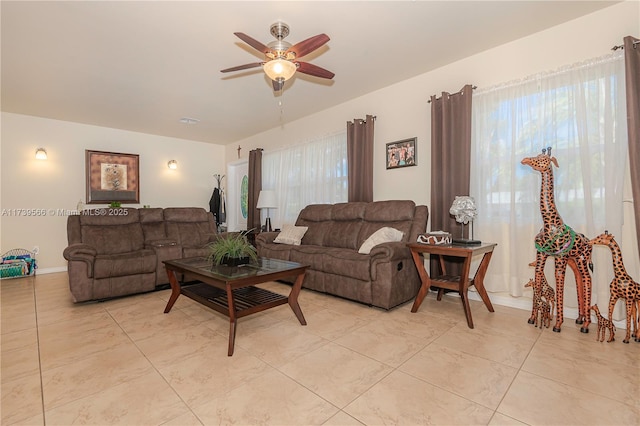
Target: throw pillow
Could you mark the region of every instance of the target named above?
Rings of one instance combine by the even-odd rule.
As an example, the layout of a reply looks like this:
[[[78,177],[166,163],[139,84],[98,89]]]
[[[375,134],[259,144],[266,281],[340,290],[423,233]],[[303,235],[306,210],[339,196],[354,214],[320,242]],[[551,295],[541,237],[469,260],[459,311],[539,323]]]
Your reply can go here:
[[[404,235],[404,233],[394,228],[388,227],[383,227],[377,231],[372,234],[362,245],[357,253],[364,254],[369,254],[372,248],[377,245],[387,242],[394,242],[401,241]]]
[[[290,244],[295,245],[301,245],[301,240],[308,229],[306,226],[302,226],[284,225],[282,230],[275,239],[274,243]]]

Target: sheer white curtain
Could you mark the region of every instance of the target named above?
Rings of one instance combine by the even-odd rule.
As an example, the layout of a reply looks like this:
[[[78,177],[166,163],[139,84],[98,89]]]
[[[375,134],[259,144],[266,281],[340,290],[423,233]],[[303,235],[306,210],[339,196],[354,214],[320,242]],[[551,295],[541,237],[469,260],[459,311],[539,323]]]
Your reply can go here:
[[[519,163],[523,158],[537,155],[549,145],[560,166],[554,170],[555,198],[558,211],[565,223],[591,239],[605,230],[620,236],[622,226],[624,169],[627,162],[626,114],[624,84],[624,62],[621,52],[609,55],[569,66],[555,71],[475,92],[473,99],[473,117],[471,191],[478,204],[478,217],[474,222],[476,238],[499,243],[485,285],[491,292],[507,292],[513,296],[523,296],[523,284],[533,277],[534,268],[527,265],[535,259],[534,237],[543,225],[539,208],[540,174]],[[605,307],[609,299],[609,283],[604,266],[612,262],[608,251],[593,250],[601,257],[594,260],[593,289],[592,302]],[[573,273],[567,268],[565,291],[565,307],[575,307],[577,303]],[[553,260],[549,259],[546,270],[547,279],[553,284]]]
[[[318,137],[303,143],[273,151],[263,151],[262,168],[263,189],[272,189],[276,191],[278,199],[278,208],[270,212],[273,225],[279,228],[285,224],[294,224],[300,211],[307,205],[312,204],[346,202],[348,197],[347,178],[347,154],[346,131],[342,131]]]

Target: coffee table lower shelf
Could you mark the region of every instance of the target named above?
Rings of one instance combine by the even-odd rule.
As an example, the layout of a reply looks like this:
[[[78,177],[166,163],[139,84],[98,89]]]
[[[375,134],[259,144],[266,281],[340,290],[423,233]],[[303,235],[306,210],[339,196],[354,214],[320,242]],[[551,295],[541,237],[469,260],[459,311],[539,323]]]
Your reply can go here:
[[[260,288],[254,286],[250,286],[233,290],[233,302],[236,314],[238,318],[288,303],[288,297]],[[182,294],[210,308],[229,317],[229,302],[226,291],[216,288],[204,283],[199,283],[181,289]]]

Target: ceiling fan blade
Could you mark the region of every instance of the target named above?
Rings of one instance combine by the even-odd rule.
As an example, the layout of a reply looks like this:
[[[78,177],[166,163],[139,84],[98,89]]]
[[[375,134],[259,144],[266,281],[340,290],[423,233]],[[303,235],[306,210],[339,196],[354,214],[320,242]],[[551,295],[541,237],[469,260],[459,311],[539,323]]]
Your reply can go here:
[[[327,70],[318,66],[305,62],[295,61],[298,66],[297,71],[306,74],[322,78],[328,79],[332,79],[335,75],[334,73]]]
[[[313,37],[309,38],[294,45],[290,47],[287,51],[287,53],[291,52],[295,53],[297,59],[298,58],[302,57],[312,52],[320,47],[329,41],[331,39],[325,34],[320,34]]]
[[[243,33],[239,32],[235,32],[234,35],[235,35],[249,45],[259,51],[266,54],[272,50],[269,47],[262,43]]]
[[[220,71],[224,73],[229,72],[237,71],[247,69],[258,67],[262,65],[264,63],[260,62],[256,62],[258,63],[252,63],[238,66],[225,69]]]
[[[272,80],[273,88],[274,91],[279,91],[283,89],[284,84],[284,80],[276,81],[277,80]]]

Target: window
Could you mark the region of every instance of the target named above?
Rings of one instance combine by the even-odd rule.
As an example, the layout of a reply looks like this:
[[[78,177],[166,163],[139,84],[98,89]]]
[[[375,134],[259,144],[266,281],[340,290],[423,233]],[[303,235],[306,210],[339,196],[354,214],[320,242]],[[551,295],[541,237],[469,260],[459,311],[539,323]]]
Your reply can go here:
[[[285,224],[294,224],[301,209],[310,204],[346,202],[348,197],[348,188],[347,151],[346,132],[344,131],[313,139],[305,143],[271,152],[263,152],[263,188],[277,191],[279,207],[273,214],[274,222],[278,226]]]
[[[493,291],[508,291],[513,295],[522,295],[522,285],[534,272],[526,265],[535,259],[534,238],[542,225],[539,207],[540,174],[521,164],[521,159],[539,154],[543,148],[552,147],[552,155],[559,161],[559,168],[554,169],[555,200],[558,211],[564,221],[578,232],[594,236],[608,229],[612,232],[620,232],[622,224],[622,188],[627,157],[626,113],[624,89],[624,60],[619,52],[555,71],[474,93],[473,104],[472,169],[471,195],[475,197],[478,207],[478,218],[474,223],[477,235],[484,239],[499,242],[503,255],[502,266],[495,269],[506,272],[503,277],[493,277]]]

